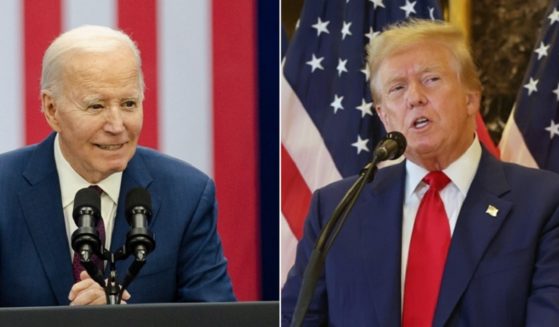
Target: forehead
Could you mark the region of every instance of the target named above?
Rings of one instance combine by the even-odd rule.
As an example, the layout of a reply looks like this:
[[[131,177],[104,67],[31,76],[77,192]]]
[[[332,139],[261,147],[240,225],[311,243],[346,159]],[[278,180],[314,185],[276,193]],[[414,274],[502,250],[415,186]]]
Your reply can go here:
[[[412,73],[420,73],[433,71],[440,72],[456,69],[456,65],[457,61],[447,47],[437,42],[429,41],[417,43],[404,47],[398,49],[384,59],[379,66],[379,73],[381,81],[385,82],[387,79],[391,79],[395,77]]]
[[[125,47],[121,47],[110,51],[93,51],[87,52],[81,51],[77,51],[67,54],[62,70],[64,86],[70,85],[74,88],[79,87],[102,87],[104,86],[112,88],[117,87],[128,87],[132,86],[139,87],[138,82],[139,67],[131,50]]]

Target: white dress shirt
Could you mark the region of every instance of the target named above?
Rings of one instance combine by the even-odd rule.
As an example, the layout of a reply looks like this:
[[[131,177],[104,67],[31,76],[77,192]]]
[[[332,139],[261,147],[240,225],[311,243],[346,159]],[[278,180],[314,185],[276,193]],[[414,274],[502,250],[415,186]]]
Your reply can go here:
[[[61,197],[67,235],[70,251],[70,260],[72,260],[74,251],[71,246],[71,235],[78,228],[73,219],[72,214],[75,195],[81,189],[92,185],[83,178],[75,171],[64,157],[61,151],[59,141],[59,136],[57,133],[54,145],[54,152],[55,162],[58,174],[61,191]],[[116,210],[121,184],[122,172],[113,174],[96,184],[104,191],[101,196],[101,213],[105,227],[105,236],[106,234],[105,248],[109,249],[111,244],[111,238],[116,214]]]
[[[482,150],[477,135],[469,148],[455,161],[442,171],[448,176],[451,181],[445,188],[440,191],[440,196],[444,204],[445,209],[449,222],[451,237],[455,227],[460,210],[477,170],[481,158]],[[414,224],[417,212],[422,198],[428,189],[428,185],[421,180],[430,172],[422,167],[408,160],[407,159],[406,166],[405,197],[403,211],[403,224],[402,229],[401,284],[402,300],[404,290],[406,270],[410,243]]]

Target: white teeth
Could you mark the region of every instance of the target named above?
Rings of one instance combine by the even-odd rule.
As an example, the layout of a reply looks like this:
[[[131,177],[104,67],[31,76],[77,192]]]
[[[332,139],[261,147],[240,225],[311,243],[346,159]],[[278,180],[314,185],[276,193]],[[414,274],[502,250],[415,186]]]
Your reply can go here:
[[[422,118],[417,119],[414,123],[414,126],[417,128],[421,128],[427,125],[429,121],[427,118],[422,117]]]
[[[118,149],[122,147],[122,144],[117,144],[119,145],[99,145],[97,146],[104,150],[114,150]]]

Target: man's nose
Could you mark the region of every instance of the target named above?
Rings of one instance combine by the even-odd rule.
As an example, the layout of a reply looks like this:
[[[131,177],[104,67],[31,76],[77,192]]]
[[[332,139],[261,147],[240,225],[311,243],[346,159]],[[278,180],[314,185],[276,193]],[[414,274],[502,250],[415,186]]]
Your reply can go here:
[[[421,106],[426,104],[427,102],[427,98],[423,89],[423,87],[420,83],[416,82],[414,83],[410,83],[408,88],[407,97],[407,104],[410,110],[418,106]]]
[[[124,125],[123,116],[120,107],[116,105],[112,105],[106,113],[106,121],[104,127],[105,131],[115,134],[124,131]]]

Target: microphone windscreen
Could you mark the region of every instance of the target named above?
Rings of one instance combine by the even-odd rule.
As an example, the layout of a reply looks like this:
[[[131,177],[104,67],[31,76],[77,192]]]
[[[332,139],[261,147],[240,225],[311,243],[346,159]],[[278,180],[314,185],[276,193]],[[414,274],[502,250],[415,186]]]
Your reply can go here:
[[[149,192],[143,188],[139,187],[130,190],[127,194],[125,204],[125,208],[127,213],[135,207],[140,206],[145,208],[151,212],[151,197]]]
[[[73,213],[73,217],[76,222],[80,214],[80,210],[84,207],[91,207],[97,216],[99,214],[101,205],[100,201],[101,202],[99,193],[93,189],[89,188],[83,188],[78,191],[75,196],[74,201]]]
[[[394,140],[398,145],[396,155],[395,153],[394,158],[397,158],[401,156],[405,151],[407,145],[407,141],[402,133],[395,131],[394,131],[387,133],[387,134],[386,138]]]

